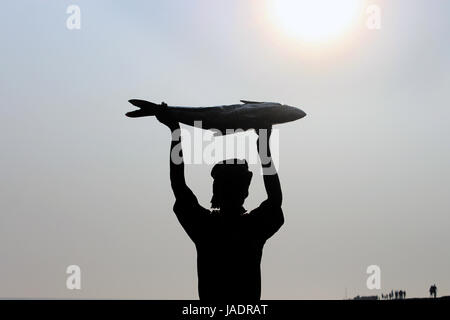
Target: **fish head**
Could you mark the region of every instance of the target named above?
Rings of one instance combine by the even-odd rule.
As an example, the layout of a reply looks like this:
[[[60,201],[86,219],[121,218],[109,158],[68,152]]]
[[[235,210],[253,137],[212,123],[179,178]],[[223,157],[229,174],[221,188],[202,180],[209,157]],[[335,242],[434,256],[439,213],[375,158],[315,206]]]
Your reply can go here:
[[[306,116],[306,113],[302,110],[296,107],[291,106],[287,105],[278,105],[277,107],[273,107],[271,111],[271,116],[273,124],[277,123],[281,123],[293,121],[300,119]]]
[[[282,107],[285,111],[283,112],[285,113],[287,118],[292,119],[289,121],[301,119],[306,116],[306,113],[302,110],[296,107],[291,106],[287,105],[283,105]]]

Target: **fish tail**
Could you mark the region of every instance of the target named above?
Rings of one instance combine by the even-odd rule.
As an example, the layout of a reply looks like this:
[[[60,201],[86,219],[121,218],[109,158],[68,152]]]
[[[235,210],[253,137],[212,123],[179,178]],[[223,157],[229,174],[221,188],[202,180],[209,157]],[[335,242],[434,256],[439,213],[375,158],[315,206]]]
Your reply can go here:
[[[126,116],[134,118],[136,117],[155,116],[158,111],[158,109],[162,106],[145,100],[133,99],[132,99],[128,101],[135,106],[139,108],[139,110],[137,110],[126,113]]]

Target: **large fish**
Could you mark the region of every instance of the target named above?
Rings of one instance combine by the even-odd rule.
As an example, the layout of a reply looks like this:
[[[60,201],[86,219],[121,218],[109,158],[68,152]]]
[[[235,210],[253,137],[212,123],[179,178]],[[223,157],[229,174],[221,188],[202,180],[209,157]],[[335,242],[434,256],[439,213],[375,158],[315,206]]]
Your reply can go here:
[[[223,134],[227,134],[227,129],[234,130],[243,130],[267,128],[272,125],[298,120],[306,116],[306,113],[298,108],[278,103],[241,100],[242,104],[227,105],[208,107],[193,107],[167,106],[165,103],[157,104],[144,100],[133,99],[128,101],[140,109],[129,112],[125,115],[133,118],[138,117],[153,116],[165,113],[174,120],[187,125],[198,127],[199,121],[201,121],[201,128],[206,129],[214,129],[219,131]]]

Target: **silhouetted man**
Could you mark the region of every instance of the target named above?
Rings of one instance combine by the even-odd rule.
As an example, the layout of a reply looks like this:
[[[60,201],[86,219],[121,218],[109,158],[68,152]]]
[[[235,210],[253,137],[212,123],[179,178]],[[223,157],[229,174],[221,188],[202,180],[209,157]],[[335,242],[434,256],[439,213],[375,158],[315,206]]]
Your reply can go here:
[[[197,248],[197,267],[199,296],[201,300],[259,300],[261,293],[261,277],[260,266],[264,243],[285,223],[281,207],[282,201],[282,194],[279,179],[271,160],[269,145],[270,128],[266,137],[258,132],[258,150],[263,166],[264,182],[268,198],[260,206],[249,213],[242,207],[248,195],[248,191],[252,175],[245,160],[234,160],[233,164],[226,162],[219,163],[214,166],[211,172],[213,179],[213,196],[211,202],[212,211],[204,208],[199,204],[196,197],[185,182],[184,169],[181,146],[181,137],[179,123],[166,118],[158,117],[159,121],[168,126],[172,133],[172,138],[170,164],[170,175],[171,185],[176,199],[173,209],[180,223]]]
[[[437,287],[435,284],[431,286],[429,290],[430,294],[430,296],[434,297],[435,299],[437,295]]]

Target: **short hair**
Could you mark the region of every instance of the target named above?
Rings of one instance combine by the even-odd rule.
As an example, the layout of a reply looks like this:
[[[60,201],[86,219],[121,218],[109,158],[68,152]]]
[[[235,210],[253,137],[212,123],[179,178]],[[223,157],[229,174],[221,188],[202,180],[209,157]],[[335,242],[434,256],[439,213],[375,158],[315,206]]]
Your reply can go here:
[[[213,179],[222,178],[222,177],[233,178],[238,177],[243,178],[247,178],[249,183],[252,176],[252,172],[249,169],[247,161],[244,159],[230,159],[224,160],[219,162],[215,164],[211,171],[211,175]]]

